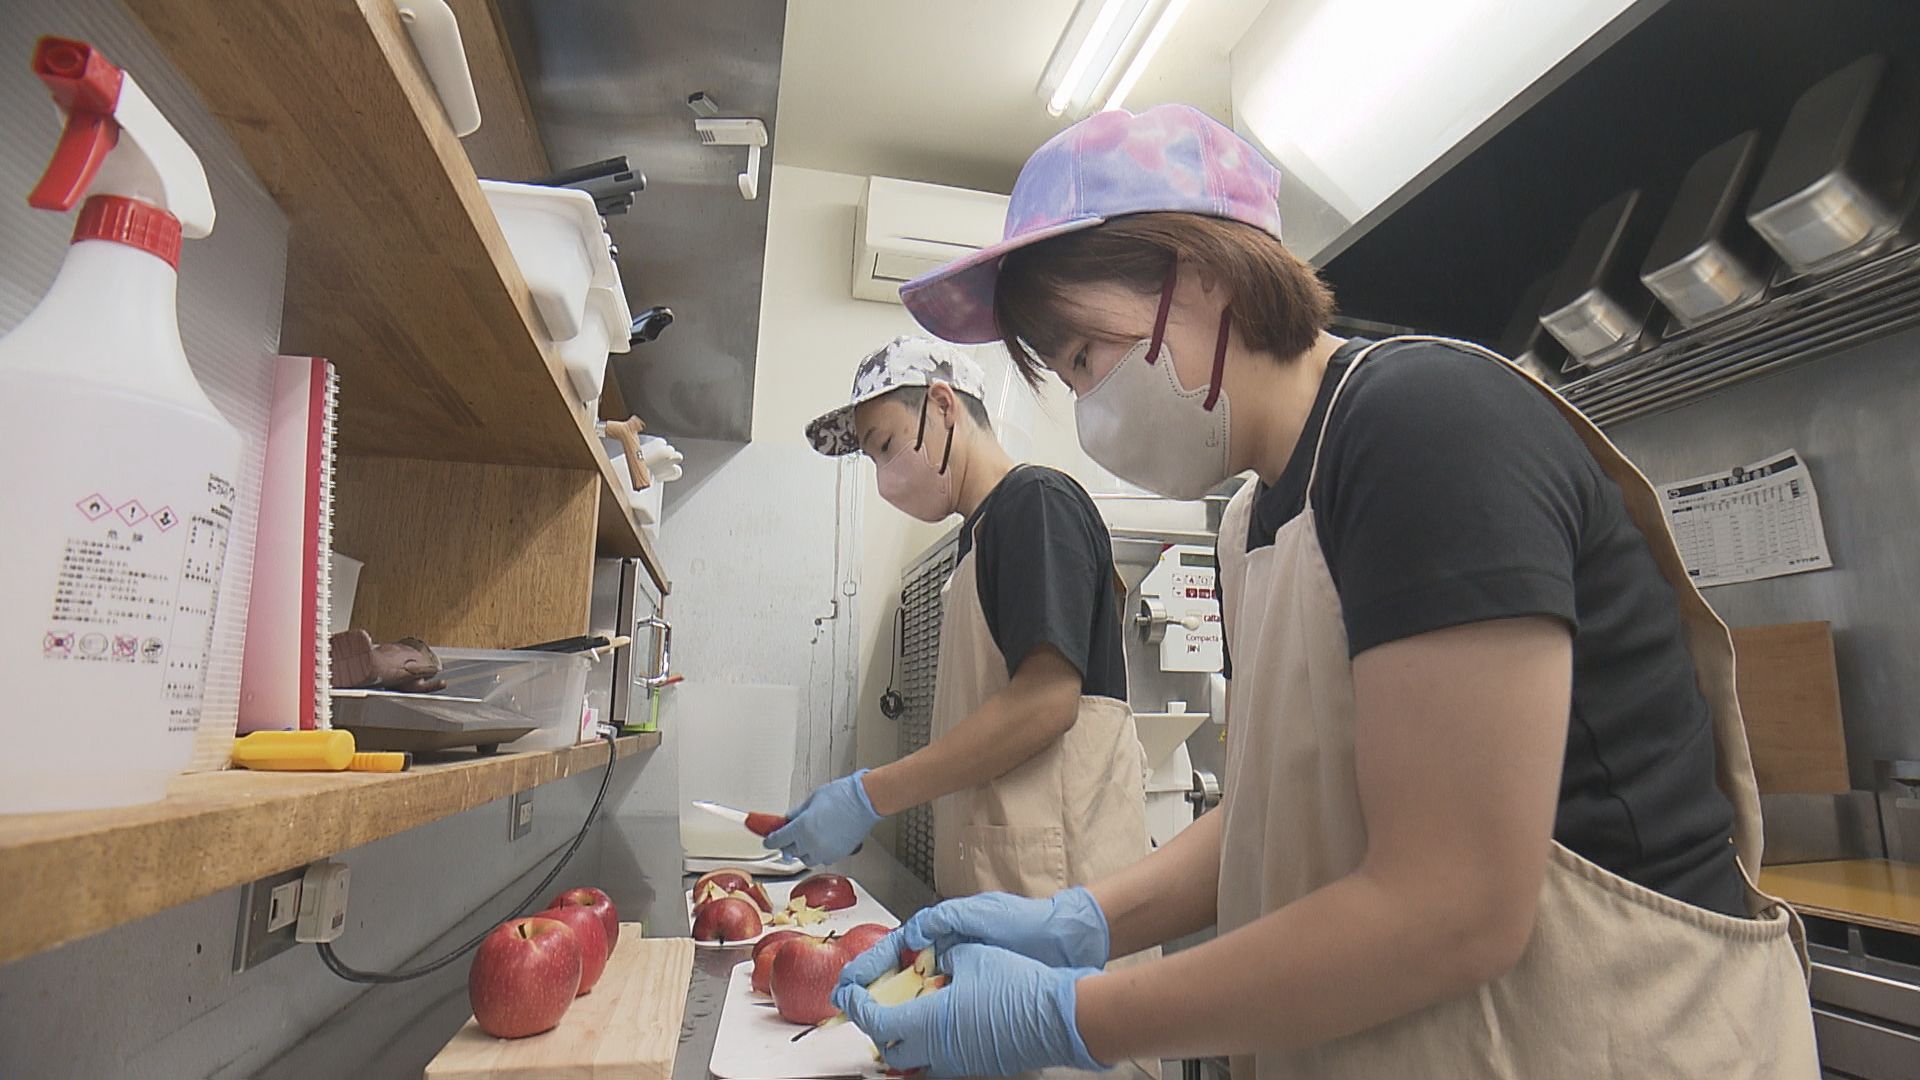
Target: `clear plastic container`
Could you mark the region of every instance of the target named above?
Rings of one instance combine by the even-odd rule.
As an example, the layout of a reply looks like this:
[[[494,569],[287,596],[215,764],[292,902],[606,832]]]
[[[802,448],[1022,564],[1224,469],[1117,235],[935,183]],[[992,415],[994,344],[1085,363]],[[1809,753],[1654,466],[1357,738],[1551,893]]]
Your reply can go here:
[[[449,684],[441,695],[481,699],[489,705],[521,714],[538,725],[538,730],[505,745],[505,750],[520,751],[562,748],[582,741],[582,718],[591,659],[584,653],[444,648],[436,646],[433,650],[442,663],[441,677]]]

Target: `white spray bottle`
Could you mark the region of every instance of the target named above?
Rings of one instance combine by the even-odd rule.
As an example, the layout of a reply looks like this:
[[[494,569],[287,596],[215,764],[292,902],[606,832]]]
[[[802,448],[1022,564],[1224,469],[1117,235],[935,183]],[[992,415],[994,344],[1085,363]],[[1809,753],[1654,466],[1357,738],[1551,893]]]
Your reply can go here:
[[[0,344],[0,659],[0,813],[100,808],[157,800],[189,760],[199,718],[241,450],[240,438],[210,402],[188,365],[179,334],[175,301],[180,237],[203,238],[214,225],[212,197],[199,159],[131,78],[86,43],[48,37],[38,41],[32,65],[68,118],[51,163],[28,201],[36,208],[65,212],[86,194],[67,257],[45,298]]]

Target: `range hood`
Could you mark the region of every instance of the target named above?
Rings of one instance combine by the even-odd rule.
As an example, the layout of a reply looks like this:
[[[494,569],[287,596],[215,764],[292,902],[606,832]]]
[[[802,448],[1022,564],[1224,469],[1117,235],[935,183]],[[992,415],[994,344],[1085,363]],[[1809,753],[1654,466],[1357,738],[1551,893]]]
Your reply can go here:
[[[785,17],[785,3],[717,4],[680,0],[640,4],[625,0],[570,0],[566,3],[497,0],[550,164],[558,171],[624,154],[648,182],[627,213],[608,218],[630,307],[636,313],[659,304],[673,309],[674,322],[660,337],[610,361],[624,396],[653,432],[670,435],[746,442],[750,436],[772,153],[762,152],[758,199],[743,200],[739,178],[747,160],[744,148],[702,145],[686,98],[702,90],[718,103],[721,116],[758,117],[773,136]]]
[[[1606,47],[1666,0],[1569,0],[1518,4],[1495,0],[1290,0],[1266,5],[1230,53],[1234,121],[1238,130],[1261,146],[1285,173],[1280,202],[1290,250],[1323,265],[1374,224],[1383,219],[1580,66],[1579,57]]]

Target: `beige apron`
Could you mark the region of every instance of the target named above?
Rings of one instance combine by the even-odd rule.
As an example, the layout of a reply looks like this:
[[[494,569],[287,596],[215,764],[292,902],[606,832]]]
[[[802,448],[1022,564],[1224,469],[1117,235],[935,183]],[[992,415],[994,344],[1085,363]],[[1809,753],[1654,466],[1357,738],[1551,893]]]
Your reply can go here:
[[[1759,801],[1735,690],[1730,634],[1688,579],[1650,484],[1596,427],[1547,387],[1478,346],[1451,343],[1488,357],[1549,396],[1615,484],[1674,591],[1699,684],[1713,715],[1720,787],[1734,806],[1736,854],[1747,879],[1750,919],[1737,919],[1682,903],[1612,874],[1555,842],[1544,880],[1532,938],[1515,969],[1474,991],[1347,1037],[1296,1052],[1235,1059],[1235,1080],[1434,1078],[1812,1078],[1818,1076],[1799,922],[1786,907],[1751,886],[1762,855]],[[1352,674],[1340,601],[1318,539],[1312,506],[1277,530],[1273,545],[1248,552],[1246,544],[1255,485],[1249,484],[1231,502],[1220,528],[1220,556],[1228,631],[1237,657],[1228,736],[1218,928],[1226,934],[1352,872],[1363,858],[1367,835],[1355,783]],[[1334,394],[1372,350],[1357,354]]]
[[[1088,694],[1080,699],[1076,720],[1064,735],[1027,761],[988,783],[934,800],[935,889],[944,899],[997,890],[1042,899],[1070,886],[1089,885],[1143,858],[1150,850],[1144,805],[1145,756],[1127,703]],[[943,587],[944,606],[929,737],[938,739],[1011,681],[980,604],[976,573],[977,529],[973,544]],[[1161,1080],[1159,1061],[1129,1061],[1098,1075],[1057,1067],[1019,1075],[1013,1080],[1069,1080],[1097,1075],[1124,1080]],[[1157,947],[1113,962],[1109,968],[1142,963],[1159,957]]]
[[[1090,884],[1142,858],[1150,850],[1144,812],[1144,756],[1131,712],[1124,702],[1091,695],[1081,697],[1076,722],[1063,736],[1029,760],[986,784],[939,798],[933,806],[936,891],[945,898],[997,890],[1041,899],[1069,886]],[[979,603],[976,573],[977,544],[959,563],[946,585],[930,735],[937,740],[1010,682],[1004,658],[993,638]]]

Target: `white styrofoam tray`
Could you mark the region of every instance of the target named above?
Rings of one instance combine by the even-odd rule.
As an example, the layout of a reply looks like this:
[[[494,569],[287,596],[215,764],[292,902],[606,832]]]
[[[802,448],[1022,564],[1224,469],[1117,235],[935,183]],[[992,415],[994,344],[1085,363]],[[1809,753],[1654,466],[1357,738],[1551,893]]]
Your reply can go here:
[[[769,852],[766,857],[756,860],[727,859],[688,855],[683,860],[684,872],[701,875],[710,871],[732,867],[750,871],[757,879],[793,877],[806,871],[806,865],[798,860],[788,859],[778,852]]]
[[[874,1043],[851,1023],[813,1031],[795,1043],[794,1036],[807,1029],[782,1020],[767,998],[751,993],[751,961],[735,966],[727,987],[709,1066],[710,1073],[719,1080],[804,1080],[808,1078],[883,1078],[885,1068],[875,1057]]]
[[[856,903],[852,907],[828,913],[825,921],[802,927],[765,927],[760,935],[746,941],[719,943],[696,941],[696,946],[702,948],[730,948],[753,944],[772,930],[795,929],[817,936],[844,931],[865,923],[875,923],[891,928],[899,925],[899,920],[855,880]],[[777,913],[786,906],[797,881],[760,881]],[[688,890],[685,896],[690,924],[693,917],[692,891]]]

